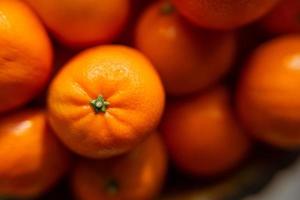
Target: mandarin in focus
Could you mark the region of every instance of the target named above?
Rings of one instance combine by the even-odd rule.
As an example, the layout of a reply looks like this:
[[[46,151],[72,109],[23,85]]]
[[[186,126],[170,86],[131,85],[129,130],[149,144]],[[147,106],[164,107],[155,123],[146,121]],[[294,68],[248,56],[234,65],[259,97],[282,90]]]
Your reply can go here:
[[[146,137],[158,125],[164,106],[164,91],[159,77],[154,68],[147,58],[138,51],[128,47],[115,45],[109,45],[105,46],[101,46],[86,50],[76,56],[64,66],[54,79],[50,87],[48,99],[49,119],[54,130],[62,141],[71,149],[81,155],[93,158],[101,158],[114,156],[128,151],[134,147]]]

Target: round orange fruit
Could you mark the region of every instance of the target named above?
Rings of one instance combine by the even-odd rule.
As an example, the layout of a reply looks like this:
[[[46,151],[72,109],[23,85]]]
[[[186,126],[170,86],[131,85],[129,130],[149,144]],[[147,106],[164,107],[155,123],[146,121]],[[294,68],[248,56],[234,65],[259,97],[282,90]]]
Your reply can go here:
[[[114,45],[109,45],[92,48],[84,51],[67,63],[55,78],[50,87],[48,99],[48,103],[50,122],[56,133],[67,146],[74,151],[84,156],[95,158],[99,158],[108,157],[129,151],[148,135],[150,131],[156,128],[161,116],[164,105],[164,94],[163,87],[158,75],[149,61],[139,52],[129,47]]]
[[[84,47],[102,43],[108,43],[113,41],[122,31],[128,20],[130,5],[130,0],[49,0],[26,0],[37,13],[46,25],[62,43],[71,47]]]
[[[162,132],[171,157],[177,167],[187,174],[198,176],[215,176],[225,172],[236,166],[248,153],[250,145],[249,139],[244,134],[233,115],[229,100],[229,95],[225,88],[220,87],[203,94],[177,99],[169,104],[166,109],[162,122],[161,127]]]
[[[188,19],[195,24],[202,27],[216,29],[234,29],[254,21],[261,17],[273,8],[279,0],[172,0],[172,1],[181,13]]]
[[[220,32],[198,29],[187,23],[180,17],[174,7],[169,2],[163,1],[154,4],[147,9],[140,19],[137,26],[135,38],[135,46],[139,49],[150,59],[156,68],[160,75],[164,84],[167,93],[171,95],[179,95],[191,93],[205,88],[214,83],[225,74],[230,68],[234,58],[236,47],[234,34],[231,32]]]
[[[46,84],[50,76],[52,61],[52,51],[49,39],[43,27],[37,18],[27,5],[20,1],[16,0],[1,0],[0,3],[0,82],[0,113],[14,109],[28,102],[41,91]]]
[[[24,110],[0,118],[0,196],[19,198],[25,198],[34,197],[42,194],[55,184],[64,174],[68,168],[69,164],[69,154],[57,139],[47,125],[45,112],[40,110]]]
[[[153,134],[137,147],[127,154],[117,157],[104,160],[80,160],[75,167],[75,168],[72,178],[72,186],[74,195],[79,200],[121,200],[150,200],[157,196],[163,184],[167,168],[167,161],[166,152],[161,140],[157,134]]]
[[[278,147],[289,149],[295,149],[300,148],[300,61],[300,36],[296,35],[286,35],[272,40],[260,46],[253,54],[250,58],[243,72],[238,86],[237,97],[237,110],[244,125],[252,135],[261,140]]]

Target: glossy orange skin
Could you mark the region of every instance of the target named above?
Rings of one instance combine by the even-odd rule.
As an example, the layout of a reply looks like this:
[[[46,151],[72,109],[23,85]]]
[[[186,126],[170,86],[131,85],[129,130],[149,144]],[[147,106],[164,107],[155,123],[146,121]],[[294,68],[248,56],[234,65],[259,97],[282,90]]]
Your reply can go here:
[[[38,14],[46,25],[62,43],[71,47],[84,47],[102,43],[108,43],[115,39],[122,31],[128,20],[130,5],[130,0],[53,0],[49,1],[41,0],[26,0]]]
[[[34,197],[40,195],[46,191],[51,187],[59,180],[69,167],[69,154],[57,139],[47,125],[46,120],[45,112],[40,110],[25,110],[0,118],[0,196],[6,196],[22,198],[29,197]]]
[[[0,69],[0,113],[14,109],[26,103],[39,93],[48,81],[51,70],[52,58],[52,51],[49,39],[43,27],[36,16],[34,14],[28,7],[28,6],[20,1],[14,0],[4,0],[0,2]]]
[[[212,90],[202,95],[197,95],[190,97],[182,98],[170,103],[167,107],[161,125],[161,130],[171,158],[179,169],[186,173],[197,176],[204,176],[206,177],[219,175],[236,166],[242,159],[246,157],[250,147],[250,141],[243,133],[234,117],[230,106],[228,94],[225,88],[220,87]]]
[[[72,185],[74,196],[79,200],[150,200],[157,196],[163,184],[167,169],[167,158],[165,149],[160,138],[157,134],[153,134],[136,148],[129,153],[121,156],[105,160],[80,160],[75,169],[72,178]],[[111,192],[107,185],[110,180],[115,181],[119,187],[115,192]]]
[[[205,88],[214,83],[227,72],[230,68],[234,58],[236,47],[235,38],[233,32],[216,32],[197,29],[184,21],[175,10],[171,13],[163,13],[162,8],[167,5],[165,1],[156,3],[147,9],[138,23],[136,31],[135,42],[136,47],[148,56],[160,74],[167,93],[171,95],[181,95],[191,93]]]
[[[298,0],[281,0],[281,1],[267,16],[262,19],[262,24],[263,26],[268,32],[273,33],[278,33],[282,34],[287,33],[300,33],[300,1]]]
[[[288,35],[272,40],[264,44],[256,50],[250,58],[242,75],[239,83],[239,87],[237,93],[237,109],[240,117],[246,128],[257,138],[270,144],[287,149],[294,149],[300,147],[300,60],[300,37],[297,35]]]
[[[162,85],[158,75],[149,61],[139,52],[129,47],[114,45],[108,45],[93,48],[84,51],[67,63],[55,78],[50,87],[48,99],[48,105],[50,117],[50,123],[57,134],[68,147],[81,155],[96,158],[108,157],[120,154],[130,150],[148,135],[157,125],[160,119],[164,105],[164,93]],[[89,102],[101,94],[110,104],[105,112],[95,113]]]
[[[230,29],[234,29],[252,22],[263,16],[265,14],[272,9],[272,7],[280,0],[172,0],[172,1],[180,12],[188,19],[195,24],[202,27],[216,29],[226,30]]]

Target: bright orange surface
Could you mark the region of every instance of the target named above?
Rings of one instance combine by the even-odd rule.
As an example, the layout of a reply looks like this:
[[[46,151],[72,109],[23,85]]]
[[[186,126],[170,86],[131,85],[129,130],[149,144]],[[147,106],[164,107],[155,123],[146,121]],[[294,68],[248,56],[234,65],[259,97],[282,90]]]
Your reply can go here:
[[[57,139],[49,128],[46,123],[46,117],[44,111],[36,110],[25,110],[0,118],[0,194],[5,196],[16,197],[32,197],[40,195],[45,192],[56,183],[61,176],[65,173],[69,166],[69,155],[65,148],[59,143]]]
[[[26,0],[32,7],[34,9],[45,24],[63,44],[73,47],[84,47],[102,43],[108,43],[115,39],[121,32],[126,24],[127,23],[130,9],[130,0]]]
[[[237,108],[242,121],[252,134],[264,141],[277,146],[290,149],[291,148],[300,148],[300,82],[300,37],[295,35],[281,37],[270,41],[264,44],[255,51],[246,66],[239,83],[239,87],[237,97]]]
[[[41,91],[48,81],[51,70],[52,58],[52,51],[49,39],[44,29],[38,19],[30,9],[25,4],[20,1],[14,0],[2,0],[0,3],[0,80],[0,113],[11,110],[28,102]]]
[[[109,45],[92,48],[81,53],[66,64],[55,78],[50,88],[48,100],[48,105],[51,125],[65,144],[74,151],[82,155],[95,158],[108,157],[126,152],[138,144],[143,139],[155,128],[159,121],[164,107],[164,93],[162,85],[158,76],[150,62],[139,52],[129,47]],[[94,109],[90,106],[90,101],[98,97],[101,94],[110,104],[105,112],[95,113]]]

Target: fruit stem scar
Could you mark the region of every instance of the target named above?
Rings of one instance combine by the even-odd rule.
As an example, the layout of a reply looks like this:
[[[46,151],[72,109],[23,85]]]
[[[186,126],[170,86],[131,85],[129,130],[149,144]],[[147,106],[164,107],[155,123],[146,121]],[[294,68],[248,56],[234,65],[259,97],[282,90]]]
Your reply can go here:
[[[175,9],[173,5],[169,2],[164,2],[160,9],[160,12],[165,15],[167,15],[173,13]]]
[[[99,95],[97,98],[90,101],[90,105],[91,105],[95,112],[96,113],[102,112],[106,112],[107,108],[107,107],[111,104],[102,97],[104,96]]]
[[[119,186],[118,182],[114,179],[109,179],[105,184],[105,188],[107,192],[111,195],[115,195],[117,194],[119,190]]]

